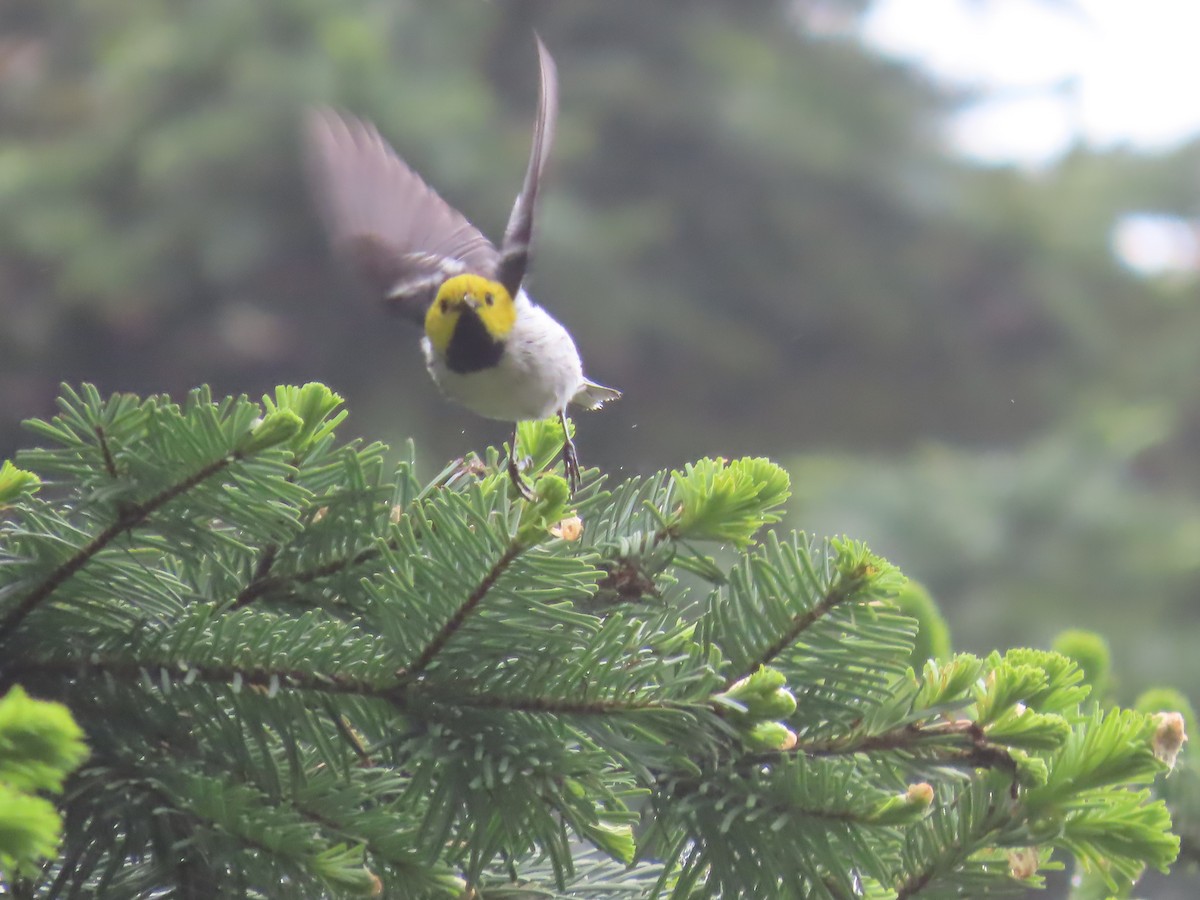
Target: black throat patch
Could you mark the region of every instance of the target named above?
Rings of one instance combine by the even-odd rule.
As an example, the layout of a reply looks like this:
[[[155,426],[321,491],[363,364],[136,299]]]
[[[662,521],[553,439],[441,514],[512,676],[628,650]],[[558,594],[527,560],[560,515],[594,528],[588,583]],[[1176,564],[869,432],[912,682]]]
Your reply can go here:
[[[495,366],[502,357],[505,347],[503,342],[494,340],[474,309],[467,308],[461,312],[445,354],[446,365],[452,371],[459,374],[466,374]]]

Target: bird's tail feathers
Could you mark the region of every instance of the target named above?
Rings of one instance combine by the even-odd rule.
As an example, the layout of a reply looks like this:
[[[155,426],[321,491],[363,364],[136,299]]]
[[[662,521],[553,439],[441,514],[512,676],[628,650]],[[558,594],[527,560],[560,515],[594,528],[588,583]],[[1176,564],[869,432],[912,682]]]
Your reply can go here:
[[[571,402],[576,405],[591,410],[597,409],[607,402],[615,400],[621,397],[621,392],[617,390],[586,380],[583,386],[574,396]]]

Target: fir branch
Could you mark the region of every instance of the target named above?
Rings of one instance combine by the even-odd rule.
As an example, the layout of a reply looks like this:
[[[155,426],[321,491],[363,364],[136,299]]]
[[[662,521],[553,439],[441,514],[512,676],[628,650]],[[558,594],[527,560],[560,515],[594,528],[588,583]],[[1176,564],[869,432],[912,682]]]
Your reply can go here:
[[[0,645],[5,641],[27,616],[118,537],[142,524],[148,517],[168,503],[196,487],[209,478],[243,458],[242,451],[233,451],[203,466],[187,477],[140,503],[131,504],[120,512],[119,517],[53,571],[24,597],[15,606],[0,622]]]
[[[234,804],[214,804],[214,809],[198,809],[194,798],[188,798],[181,788],[185,787],[187,777],[176,781],[173,770],[165,770],[160,774],[166,784],[174,789],[174,793],[159,789],[156,791],[164,803],[178,815],[183,816],[201,828],[231,831],[243,845],[239,850],[268,858],[292,857],[289,862],[309,863],[312,858],[319,855],[318,842],[273,842],[267,839],[270,830],[259,827],[242,817],[229,815],[228,806],[235,804],[243,798],[237,794],[262,796],[255,786],[234,784],[221,794],[221,800],[232,797]],[[189,869],[195,868],[198,873],[211,873],[211,869],[204,865],[191,852],[181,860]],[[293,804],[285,808],[279,806],[270,807],[275,810],[289,809],[299,819],[324,824]],[[266,808],[265,797],[255,804],[259,810]],[[202,896],[213,896],[210,890]],[[242,827],[231,827],[235,822]],[[180,841],[180,844],[185,845],[190,842]],[[281,852],[281,846],[289,850]],[[188,886],[188,880],[180,883]],[[200,896],[187,893],[185,896]]]
[[[934,849],[927,847],[925,857],[921,860],[922,864],[897,886],[894,900],[907,900],[918,895],[938,878],[960,868],[985,845],[989,836],[1003,830],[1005,826],[1011,824],[1012,819],[997,808],[989,806],[983,813],[981,819],[966,831],[962,838],[937,847],[935,852],[929,852]],[[968,793],[960,794],[954,805],[959,806]]]
[[[268,577],[278,555],[280,549],[278,544],[270,544],[263,548],[261,556],[255,566],[254,574],[252,574],[250,583],[260,582]],[[235,609],[241,608],[239,604],[235,603],[232,608]]]
[[[467,618],[483,600],[499,578],[521,554],[527,547],[523,544],[514,540],[487,573],[472,592],[426,646],[412,666],[402,670],[398,673],[409,680],[425,671]]]
[[[86,675],[103,675],[129,684],[164,678],[173,683],[179,681],[187,683],[198,681],[211,684],[247,686],[263,689],[286,688],[336,695],[349,695],[386,700],[403,707],[402,696],[394,684],[382,685],[366,680],[350,678],[339,674],[329,675],[297,670],[274,670],[262,668],[191,664],[176,661],[156,663],[121,660],[107,660],[94,655],[87,659],[23,660],[5,673],[16,680],[39,674],[71,678]]]
[[[911,749],[926,741],[948,737],[966,736],[975,747],[984,743],[984,733],[977,723],[969,720],[924,726],[913,723],[887,732],[796,746],[796,751],[811,756],[829,756],[879,751]]]
[[[247,587],[240,593],[231,606],[231,610],[237,610],[247,605],[261,595],[262,591],[252,594],[248,593],[253,586],[267,581],[273,566],[281,549],[279,545],[273,543],[264,547]],[[291,466],[298,472],[304,461],[303,456],[294,453],[290,462]],[[289,483],[294,483],[296,479],[296,471],[286,477]]]
[[[973,721],[926,727],[911,725],[882,734],[863,737],[857,740],[828,741],[806,744],[799,743],[788,751],[767,751],[743,755],[737,762],[738,771],[753,771],[776,762],[783,756],[817,758],[843,757],[895,751],[919,754],[923,763],[969,769],[992,769],[1002,771],[1014,778],[1012,789],[1014,795],[1017,788],[1017,763],[1005,747],[985,741],[982,730]],[[937,746],[934,742],[960,738],[962,746]]]
[[[119,472],[107,441],[104,429],[100,424],[94,425],[94,430],[103,458],[105,469],[111,478],[116,479],[119,477]]]
[[[905,900],[916,895],[930,883],[941,867],[946,865],[946,860],[939,859],[920,871],[913,874],[898,887],[894,900]],[[958,862],[964,860],[969,854],[960,849]]]
[[[335,559],[308,570],[282,575],[272,576],[265,572],[256,571],[255,575],[234,600],[230,608],[235,611],[249,605],[265,594],[292,584],[307,584],[322,578],[329,577],[347,569],[380,557],[381,551],[378,547],[368,547],[351,556]],[[386,542],[388,548],[392,550],[398,549],[398,543],[392,539]]]
[[[327,702],[326,712],[336,731],[350,748],[363,766],[371,766],[375,764],[358,734],[354,731],[346,717],[342,715],[333,707],[332,703]]]
[[[393,552],[399,549],[399,542],[394,538],[388,538],[382,545],[363,549],[350,556],[334,559],[307,570],[277,575],[269,574],[274,559],[267,565],[260,564],[248,583],[237,595],[230,606],[233,611],[252,604],[266,594],[285,589],[289,586],[309,584],[379,558],[385,549]],[[628,596],[635,581],[640,595],[660,596],[653,575],[644,571],[631,559],[621,554],[597,563],[608,574],[598,585],[599,590],[613,589],[623,596]],[[464,462],[461,458],[454,461],[424,488],[417,500],[424,499],[433,493],[449,486]],[[671,529],[665,526],[652,536],[644,552],[651,553],[668,543],[681,542]]]
[[[772,813],[782,817],[802,819],[808,822],[819,821],[870,828],[884,828],[874,818],[868,810],[859,808],[823,806],[803,804],[787,799],[764,800],[761,795],[756,795],[753,805],[756,818],[769,819]],[[671,777],[670,785],[677,797],[701,796],[708,782],[708,772],[703,778],[681,778],[676,775]]]
[[[459,705],[476,709],[489,709],[536,713],[549,713],[569,715],[605,715],[609,714],[650,711],[679,711],[694,712],[698,709],[713,710],[709,707],[681,701],[663,700],[580,700],[576,701],[541,697],[511,697],[483,694],[479,695],[468,695],[459,699]]]
[[[798,744],[791,752],[813,757],[824,757],[896,751],[919,752],[932,742],[958,738],[965,743],[964,747],[951,750],[935,748],[922,753],[921,760],[938,764],[971,769],[996,769],[1006,773],[1012,777],[1011,791],[1015,800],[1018,771],[1017,763],[1005,747],[987,741],[983,729],[975,722],[968,720],[924,726],[913,723],[884,733],[854,738],[808,744]]]
[[[858,569],[848,578],[842,578],[832,584],[821,600],[810,609],[793,617],[789,627],[755,659],[748,664],[740,671],[729,676],[723,690],[729,690],[737,681],[754,673],[761,667],[769,664],[795,642],[799,636],[840,605],[851,599],[870,580],[870,573],[864,569]]]
[[[1065,850],[1085,861],[1111,856],[1112,871],[1127,881],[1135,865],[1171,862],[1164,807],[1126,789],[1155,775],[1145,720],[1080,718],[1081,690],[1048,654],[933,663],[920,679],[909,674],[913,622],[882,601],[896,593],[900,575],[858,543],[769,535],[725,573],[688,544],[723,537],[741,545],[772,511],[781,481],[767,464],[707,462],[672,480],[638,479],[575,500],[591,532],[583,543],[546,538],[568,509],[547,493],[540,506],[511,504],[503,478],[461,490],[453,472],[421,490],[409,468],[391,485],[377,450],[337,450],[324,417],[332,399],[310,385],[265,406],[195,394],[186,410],[71,395],[61,420],[40,428],[61,449],[30,452],[43,477],[90,503],[81,516],[10,488],[19,521],[3,556],[10,600],[0,618],[5,673],[78,707],[97,759],[63,801],[69,819],[63,857],[27,895],[86,890],[231,895],[292,885],[304,895],[378,889],[415,895],[510,888],[564,897],[590,891],[660,893],[748,896],[988,896],[1013,885],[1005,848],[1036,846]],[[622,602],[670,591],[681,573],[699,574],[719,585],[704,607],[590,611],[595,597]],[[719,685],[773,667],[783,684],[738,715]],[[757,724],[775,725],[798,745],[766,753]],[[1075,724],[1078,735],[1065,745],[1051,717]],[[588,844],[604,857],[605,867],[582,870]],[[382,491],[406,518],[390,529]],[[635,861],[662,858],[674,875],[659,874]],[[300,595],[288,608],[235,610]],[[547,458],[557,455],[562,436],[547,435]]]
[[[244,686],[260,690],[289,689],[335,696],[349,695],[385,701],[400,711],[410,711],[414,694],[406,676],[403,680],[383,684],[369,680],[295,670],[192,664],[180,662],[139,662],[105,659],[93,656],[87,659],[25,660],[6,673],[14,679],[48,675],[56,677],[76,678],[85,675],[100,675],[131,684],[162,681]],[[532,696],[508,697],[495,694],[457,694],[450,698],[444,689],[438,689],[436,700],[463,708],[564,715],[604,715],[637,712],[695,712],[705,706],[666,699],[642,700],[572,700]],[[346,725],[330,708],[329,713],[339,731]],[[344,735],[353,747],[358,739],[351,734]]]

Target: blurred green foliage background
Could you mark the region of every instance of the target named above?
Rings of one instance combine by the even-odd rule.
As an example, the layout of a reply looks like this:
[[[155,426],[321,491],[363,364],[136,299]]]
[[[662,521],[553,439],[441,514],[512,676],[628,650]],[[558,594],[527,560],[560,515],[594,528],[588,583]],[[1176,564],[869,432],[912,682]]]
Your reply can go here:
[[[1200,556],[1200,397],[1196,279],[1136,277],[1113,259],[1110,235],[1118,216],[1135,209],[1190,215],[1200,202],[1200,144],[1157,157],[1079,149],[1045,172],[975,167],[944,153],[936,129],[968,96],[950,94],[849,40],[809,32],[802,3],[783,0],[549,3],[453,0],[5,0],[0,22],[0,456],[26,443],[18,420],[50,413],[58,382],[94,381],[105,391],[175,392],[207,382],[219,393],[262,393],[278,383],[323,380],[348,398],[352,430],[396,443],[413,435],[428,467],[505,437],[507,428],[445,405],[423,371],[413,330],[383,315],[331,258],[304,185],[297,126],[310,103],[329,102],[370,118],[426,178],[492,236],[501,231],[524,169],[536,96],[535,26],[558,59],[563,104],[558,138],[541,209],[532,291],[575,332],[592,377],[627,391],[620,404],[577,420],[583,461],[620,473],[681,464],[705,454],[774,456],[794,471],[793,522],[808,531],[858,536],[927,586],[945,610],[959,648],[981,651],[1017,643],[1046,646],[1061,627],[1095,627],[1112,638],[1120,698],[1160,681],[1200,694],[1196,587]],[[851,21],[869,3],[823,1]]]

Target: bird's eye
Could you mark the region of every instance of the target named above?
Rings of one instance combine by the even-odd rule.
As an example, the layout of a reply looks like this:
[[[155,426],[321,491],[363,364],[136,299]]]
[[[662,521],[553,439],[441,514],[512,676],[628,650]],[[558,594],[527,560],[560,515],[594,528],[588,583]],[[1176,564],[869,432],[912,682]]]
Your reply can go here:
[[[449,304],[447,299],[443,298],[440,302],[440,309],[442,314],[446,314],[449,308]]]
[[[492,306],[494,301],[494,297],[492,293],[485,293],[485,302],[488,306]]]

